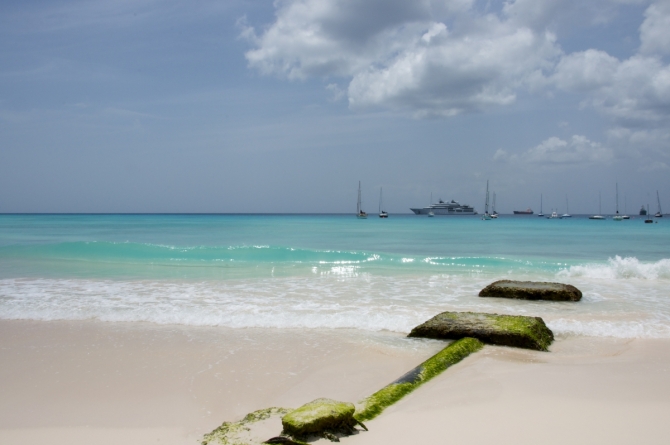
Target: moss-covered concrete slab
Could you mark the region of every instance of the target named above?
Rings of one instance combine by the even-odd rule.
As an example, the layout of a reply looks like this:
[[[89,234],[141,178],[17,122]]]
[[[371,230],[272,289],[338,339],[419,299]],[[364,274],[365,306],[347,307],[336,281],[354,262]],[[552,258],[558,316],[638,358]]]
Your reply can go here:
[[[235,422],[225,422],[217,428],[203,437],[201,445],[259,445],[263,443],[268,436],[278,431],[281,426],[280,418],[292,410],[290,408],[272,407],[263,409],[247,414],[242,420]]]
[[[304,437],[311,434],[318,434],[339,432],[341,431],[349,433],[353,432],[353,427],[358,423],[354,418],[355,407],[352,403],[335,401],[335,400],[324,398],[320,398],[304,405],[286,414],[282,419],[283,433],[297,437]]]
[[[483,343],[473,338],[465,338],[450,344],[438,353],[395,381],[358,403],[358,408],[355,414],[355,418],[360,421],[369,420],[377,416],[386,408],[434,377],[438,375],[449,367],[459,362],[472,353],[477,351],[483,347]]]
[[[422,324],[416,327],[410,332],[409,337],[420,337],[438,339],[459,339],[469,337],[475,338],[489,344],[509,346],[546,351],[554,339],[552,331],[548,328],[542,319],[538,317],[516,316],[466,312],[444,312],[439,314]]]
[[[582,292],[574,286],[560,283],[504,280],[499,280],[489,285],[479,292],[479,297],[493,297],[532,300],[571,301],[579,301],[582,297]]]

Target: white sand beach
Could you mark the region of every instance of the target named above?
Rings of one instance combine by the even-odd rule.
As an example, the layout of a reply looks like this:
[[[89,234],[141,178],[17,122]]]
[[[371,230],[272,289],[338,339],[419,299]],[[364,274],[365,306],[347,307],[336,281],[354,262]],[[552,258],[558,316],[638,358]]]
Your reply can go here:
[[[132,323],[0,321],[0,442],[25,444],[194,444],[225,420],[234,422],[253,410],[274,406],[296,407],[320,396],[355,402],[380,388],[441,349],[441,342],[403,339],[400,334],[329,330],[286,330],[201,328]],[[489,346],[443,373],[368,423],[369,431],[341,440],[347,444],[459,443],[464,444],[511,443],[517,444],[556,443],[591,444],[666,443],[667,429],[664,420],[670,416],[670,340],[631,340],[573,337],[558,338],[548,353]]]

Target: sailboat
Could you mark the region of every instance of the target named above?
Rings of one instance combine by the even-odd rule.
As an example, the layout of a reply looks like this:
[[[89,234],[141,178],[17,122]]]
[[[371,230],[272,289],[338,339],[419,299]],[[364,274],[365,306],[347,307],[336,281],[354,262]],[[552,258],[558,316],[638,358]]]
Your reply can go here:
[[[627,197],[625,194],[624,208],[624,212],[623,219],[626,220],[630,220],[630,216],[627,215]]]
[[[498,218],[498,214],[496,210],[496,194],[497,193],[493,192],[493,202],[492,209],[491,218],[496,219]]]
[[[361,196],[361,182],[359,181],[358,195],[357,208],[357,218],[362,219],[367,219],[367,213],[363,211],[361,205],[362,205]]]
[[[543,197],[541,193],[541,208],[539,214],[536,216],[541,217],[543,217],[544,216],[542,208],[543,202]]]
[[[593,215],[589,217],[589,219],[598,220],[605,220],[605,219],[601,214],[601,194],[599,191],[599,210],[598,215]]]
[[[569,214],[568,198],[566,194],[566,213],[561,216],[561,218],[569,218],[573,216]]]
[[[382,196],[382,189],[380,186],[380,190],[379,209],[379,217],[382,218],[388,218],[388,214],[386,211],[382,210],[382,203],[383,205]]]
[[[488,211],[489,205],[489,181],[487,180],[486,196],[485,203],[485,212],[482,216],[481,220],[492,220],[491,216]]]
[[[435,215],[432,209],[433,208],[430,209],[427,215],[429,217],[434,217]],[[432,207],[432,193],[431,191],[430,206]]]
[[[645,213],[647,216],[644,222],[647,224],[655,222],[651,219],[650,208],[649,204],[647,204],[647,209]]]
[[[623,220],[623,216],[619,214],[618,201],[618,183],[616,183],[616,213],[614,217],[613,215],[613,220],[616,221],[621,221]]]
[[[658,209],[657,213],[653,216],[658,217],[663,217],[663,215],[661,209],[660,198],[657,189],[657,195]]]

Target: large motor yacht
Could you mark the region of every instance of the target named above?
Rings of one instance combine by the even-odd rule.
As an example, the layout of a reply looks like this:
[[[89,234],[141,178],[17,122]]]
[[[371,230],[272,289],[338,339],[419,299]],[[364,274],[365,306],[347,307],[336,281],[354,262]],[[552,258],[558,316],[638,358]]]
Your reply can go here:
[[[427,207],[416,209],[418,208],[410,208],[416,215],[427,215],[431,212],[435,215],[476,215],[477,213],[474,208],[468,205],[462,204],[454,200],[445,203],[441,198],[438,202]]]

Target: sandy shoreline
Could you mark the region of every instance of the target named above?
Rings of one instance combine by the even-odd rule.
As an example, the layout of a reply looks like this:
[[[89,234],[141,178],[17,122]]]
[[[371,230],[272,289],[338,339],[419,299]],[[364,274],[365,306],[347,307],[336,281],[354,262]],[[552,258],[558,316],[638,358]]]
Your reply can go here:
[[[147,444],[194,444],[224,420],[237,420],[249,411],[272,406],[296,407],[319,396],[355,402],[390,382],[441,348],[441,342],[408,340],[397,334],[340,330],[324,331],[200,328],[132,323],[0,321],[0,443],[45,444]],[[491,443],[547,443],[666,443],[665,419],[670,415],[670,340],[626,340],[574,337],[557,339],[550,354],[490,346],[444,373],[369,423],[370,431],[342,440],[350,444],[429,443]]]

